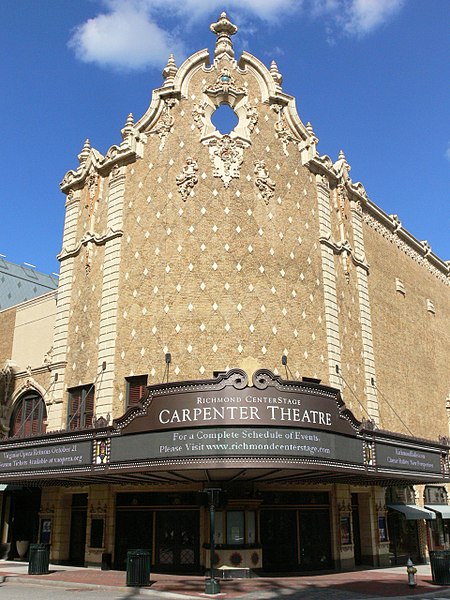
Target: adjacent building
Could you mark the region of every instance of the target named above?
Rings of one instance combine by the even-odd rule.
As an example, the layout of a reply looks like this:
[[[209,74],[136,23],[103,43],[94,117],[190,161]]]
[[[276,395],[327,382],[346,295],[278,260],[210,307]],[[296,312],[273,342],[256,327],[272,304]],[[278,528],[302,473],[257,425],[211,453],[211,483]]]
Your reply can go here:
[[[231,40],[237,29],[224,13],[210,26],[217,39],[213,56],[201,49],[178,67],[171,56],[163,72],[163,85],[154,91],[147,111],[137,122],[130,114],[122,131],[122,141],[103,156],[86,141],[76,169],[67,173],[60,187],[67,197],[58,291],[0,313],[1,343],[0,483],[4,484],[0,541],[12,544],[21,539],[51,543],[51,561],[124,567],[128,548],[150,548],[154,571],[201,572],[209,567],[210,515],[207,504],[214,500],[215,565],[267,573],[351,568],[361,563],[379,566],[426,558],[427,549],[449,546],[448,528],[450,349],[449,265],[367,197],[363,184],[353,182],[344,152],[335,160],[318,152],[313,126],[300,120],[293,97],[282,90],[282,77],[274,61],[268,68],[248,51],[236,58]],[[18,318],[41,302],[49,305],[43,334],[31,318],[26,325],[33,348],[28,348]],[[220,132],[213,123],[225,109],[235,112],[237,124]]]

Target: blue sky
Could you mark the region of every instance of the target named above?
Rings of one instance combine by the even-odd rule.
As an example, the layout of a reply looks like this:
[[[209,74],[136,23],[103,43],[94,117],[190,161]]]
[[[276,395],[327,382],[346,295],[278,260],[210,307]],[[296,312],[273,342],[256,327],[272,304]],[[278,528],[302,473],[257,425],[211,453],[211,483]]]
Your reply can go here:
[[[342,147],[352,168],[351,179],[363,182],[370,199],[390,214],[397,214],[404,226],[419,240],[427,239],[436,255],[450,260],[450,204],[449,197],[450,133],[449,71],[450,41],[448,34],[449,0],[192,0],[3,0],[1,4],[0,71],[3,84],[0,103],[2,141],[0,147],[0,254],[17,263],[27,262],[48,273],[60,271],[56,256],[61,248],[65,196],[58,189],[65,172],[78,166],[77,156],[87,137],[101,153],[121,141],[120,131],[131,111],[138,120],[150,103],[151,91],[162,84],[161,71],[173,50],[178,67],[188,55],[207,46],[212,52],[216,38],[208,29],[224,9],[240,30],[233,40],[237,56],[245,48],[268,65],[275,59],[282,74],[284,91],[296,97],[297,109],[303,122],[311,121],[319,141],[318,150],[335,160]]]

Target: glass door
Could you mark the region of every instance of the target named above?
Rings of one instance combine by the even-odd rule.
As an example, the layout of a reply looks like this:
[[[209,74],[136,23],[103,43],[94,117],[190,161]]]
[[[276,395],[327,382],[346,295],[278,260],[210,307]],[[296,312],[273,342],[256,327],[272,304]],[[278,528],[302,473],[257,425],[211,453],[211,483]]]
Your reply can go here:
[[[156,512],[156,534],[155,567],[162,571],[177,572],[199,572],[199,510],[161,510]]]

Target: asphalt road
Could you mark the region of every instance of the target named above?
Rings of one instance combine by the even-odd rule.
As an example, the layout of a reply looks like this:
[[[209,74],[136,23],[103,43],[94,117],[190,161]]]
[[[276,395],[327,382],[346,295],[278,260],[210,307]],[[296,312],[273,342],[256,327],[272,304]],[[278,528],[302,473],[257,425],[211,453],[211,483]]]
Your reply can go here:
[[[0,598],[7,600],[65,600],[116,600],[131,600],[135,599],[144,600],[151,598],[163,600],[162,596],[157,592],[135,588],[124,591],[123,589],[115,590],[110,588],[106,590],[93,587],[71,587],[70,584],[61,586],[49,586],[40,584],[16,583],[12,581],[0,583]],[[252,593],[241,596],[241,600],[368,600],[379,600],[379,597],[356,593],[352,593],[333,589],[322,588],[315,590],[295,590],[283,589],[278,592],[262,592]],[[392,600],[450,600],[450,590],[444,592],[413,595],[408,595],[389,599]],[[164,594],[164,600],[177,599],[192,600],[192,597],[176,594]],[[217,595],[217,600],[220,600],[220,595]]]

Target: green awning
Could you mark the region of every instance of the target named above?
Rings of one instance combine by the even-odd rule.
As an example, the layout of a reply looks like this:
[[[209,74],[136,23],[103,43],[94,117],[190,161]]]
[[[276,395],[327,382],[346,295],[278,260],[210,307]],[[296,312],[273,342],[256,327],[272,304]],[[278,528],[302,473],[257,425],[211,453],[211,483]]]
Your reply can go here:
[[[403,514],[407,520],[419,520],[423,519],[430,520],[436,519],[436,514],[432,510],[428,510],[424,508],[413,505],[391,504],[386,506],[391,509],[395,510]]]
[[[430,504],[425,506],[425,508],[431,510],[436,513],[441,515],[443,519],[450,519],[450,506],[448,505],[440,505]]]

